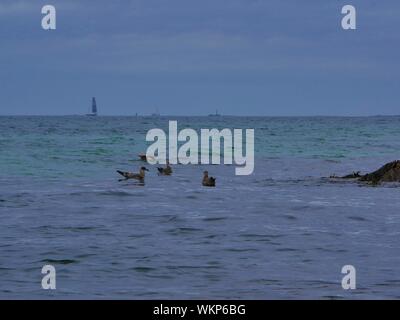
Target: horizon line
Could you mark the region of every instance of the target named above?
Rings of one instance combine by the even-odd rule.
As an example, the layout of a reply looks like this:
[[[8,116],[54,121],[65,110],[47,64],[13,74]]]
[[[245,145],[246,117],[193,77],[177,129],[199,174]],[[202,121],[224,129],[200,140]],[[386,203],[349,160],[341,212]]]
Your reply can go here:
[[[324,115],[320,114],[308,115],[246,115],[224,114],[220,114],[216,117],[214,114],[200,115],[196,114],[192,115],[188,115],[182,114],[178,115],[166,115],[168,114],[162,115],[140,114],[99,114],[95,117],[142,117],[151,118],[176,117],[205,117],[209,118],[230,117],[399,117],[400,114],[381,114],[359,115]],[[87,117],[87,115],[83,114],[0,114],[0,117]]]

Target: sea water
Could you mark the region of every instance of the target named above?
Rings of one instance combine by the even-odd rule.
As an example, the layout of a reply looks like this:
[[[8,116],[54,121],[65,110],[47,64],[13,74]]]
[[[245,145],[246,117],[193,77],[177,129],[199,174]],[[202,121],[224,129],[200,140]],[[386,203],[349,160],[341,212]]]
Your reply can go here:
[[[385,163],[400,158],[400,117],[97,117],[0,117],[0,298],[53,298],[188,299],[347,298],[400,298],[400,189],[396,183],[373,187],[347,181],[339,182],[328,179],[330,175],[373,171]],[[147,150],[146,132],[154,127],[167,130],[168,120],[178,120],[179,129],[188,128],[251,128],[255,129],[255,170],[251,176],[236,176],[232,165],[175,165],[172,177],[157,176],[155,166],[150,166],[143,185],[130,181],[119,182],[116,170],[137,171],[143,164],[136,155]],[[344,265],[353,265],[357,271],[357,290],[343,291],[341,270]],[[48,263],[56,268],[57,290],[43,290],[41,269]],[[217,188],[203,188],[201,182],[204,169],[217,178]]]

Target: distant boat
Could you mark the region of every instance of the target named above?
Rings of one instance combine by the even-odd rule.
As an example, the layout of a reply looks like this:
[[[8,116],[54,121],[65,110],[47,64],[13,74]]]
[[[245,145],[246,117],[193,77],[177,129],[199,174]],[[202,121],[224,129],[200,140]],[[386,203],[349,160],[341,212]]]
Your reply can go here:
[[[218,112],[218,110],[216,110],[215,114],[211,114],[207,115],[210,117],[220,117],[221,116]]]
[[[94,98],[93,96],[92,101],[91,113],[88,113],[87,116],[97,116],[97,106],[95,96]]]
[[[155,112],[151,114],[151,117],[156,117],[156,118],[160,117],[160,113],[159,112],[157,107]]]

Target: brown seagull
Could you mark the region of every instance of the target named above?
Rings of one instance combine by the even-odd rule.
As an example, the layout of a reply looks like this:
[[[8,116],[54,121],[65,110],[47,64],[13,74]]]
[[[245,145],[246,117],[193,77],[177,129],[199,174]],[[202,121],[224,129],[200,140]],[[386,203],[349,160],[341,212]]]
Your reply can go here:
[[[204,171],[203,174],[204,174],[202,182],[203,187],[204,186],[211,187],[215,187],[215,183],[216,179],[217,178],[211,177],[208,176],[208,171]]]
[[[149,171],[147,168],[143,167],[141,167],[139,173],[124,172],[124,171],[117,170],[118,173],[124,177],[125,177],[125,181],[126,180],[131,179],[140,180],[138,181],[143,181],[145,177],[145,171]],[[124,180],[124,179],[123,179],[122,179],[119,181]]]
[[[168,175],[168,176],[172,174],[172,169],[169,163],[169,159],[168,161],[167,159],[166,166],[165,168],[159,167],[156,169],[159,171],[159,175]]]

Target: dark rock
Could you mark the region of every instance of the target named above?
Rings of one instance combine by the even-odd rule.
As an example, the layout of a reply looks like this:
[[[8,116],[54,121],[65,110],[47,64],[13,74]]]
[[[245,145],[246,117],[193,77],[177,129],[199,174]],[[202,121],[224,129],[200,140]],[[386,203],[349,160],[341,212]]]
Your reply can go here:
[[[398,160],[391,162],[386,164],[379,169],[371,173],[369,173],[363,176],[358,180],[360,181],[364,181],[374,183],[374,184],[384,182],[400,182],[400,161]]]
[[[330,178],[337,179],[356,179],[361,177],[359,170],[358,172],[353,172],[352,174],[344,175],[346,176],[341,176],[331,175]]]
[[[331,178],[350,179],[356,179],[361,182],[365,182],[373,184],[378,184],[384,182],[400,182],[400,160],[397,160],[386,164],[374,172],[363,175],[360,175],[360,172],[354,172],[351,174],[340,177],[335,176],[331,176]]]
[[[356,171],[358,172],[354,172],[351,174],[341,177],[343,179],[354,179],[359,178],[361,177],[360,172],[361,171]]]

